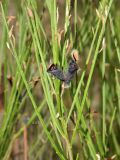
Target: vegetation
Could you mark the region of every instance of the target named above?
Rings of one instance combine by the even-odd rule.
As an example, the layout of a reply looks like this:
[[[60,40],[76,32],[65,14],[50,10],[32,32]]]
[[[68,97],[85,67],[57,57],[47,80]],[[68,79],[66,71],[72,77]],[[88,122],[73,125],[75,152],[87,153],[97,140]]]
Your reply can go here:
[[[1,21],[0,30],[1,39],[0,40],[0,130],[0,160],[20,159],[29,160],[46,160],[50,159],[54,160],[58,159],[65,160],[79,160],[120,159],[120,139],[119,135],[120,127],[120,121],[119,117],[120,113],[120,39],[120,12],[119,8],[120,2],[116,0],[86,1],[88,0],[47,0],[43,1],[25,0],[10,1],[4,0],[4,2],[0,2]],[[53,63],[58,65],[65,70],[68,66],[68,62],[72,59],[71,54],[74,48],[79,52],[79,59],[78,61],[79,71],[71,82],[70,87],[63,90],[61,81],[55,78],[53,79],[51,75],[47,73],[47,68]]]

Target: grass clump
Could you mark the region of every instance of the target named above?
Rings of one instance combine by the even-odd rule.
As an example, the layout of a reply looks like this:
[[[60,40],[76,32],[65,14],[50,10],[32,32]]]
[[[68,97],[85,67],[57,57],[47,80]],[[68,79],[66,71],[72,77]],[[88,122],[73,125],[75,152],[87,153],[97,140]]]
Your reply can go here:
[[[112,0],[92,1],[85,1],[73,0],[59,1],[55,0],[37,1],[30,0],[10,1],[0,2],[1,18],[1,25],[0,29],[1,33],[0,48],[0,75],[1,79],[0,84],[0,159],[39,159],[50,159],[75,160],[90,159],[94,160],[99,159],[120,159],[119,131],[120,97],[120,68],[119,25],[119,8],[116,6],[120,3]],[[59,79],[53,79],[47,72],[50,63],[56,64],[65,69],[69,67],[69,62],[71,59],[71,53],[75,48],[79,54],[78,66],[80,70],[72,80],[69,88],[63,90],[62,83]]]

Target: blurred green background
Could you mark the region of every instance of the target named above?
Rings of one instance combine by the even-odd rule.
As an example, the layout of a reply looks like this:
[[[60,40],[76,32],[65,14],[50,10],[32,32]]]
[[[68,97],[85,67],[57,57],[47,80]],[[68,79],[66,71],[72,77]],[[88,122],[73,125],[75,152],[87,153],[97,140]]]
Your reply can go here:
[[[120,1],[118,0],[54,0],[5,0],[0,2],[0,92],[0,160],[52,160],[62,159],[65,160],[97,160],[101,159],[105,160],[120,159],[120,95],[120,9]],[[79,58],[78,62],[79,70],[71,82],[70,87],[65,89],[62,95],[62,82],[47,73],[47,68],[53,63],[58,65],[66,71],[68,64],[71,59],[71,53],[74,49],[78,50]]]

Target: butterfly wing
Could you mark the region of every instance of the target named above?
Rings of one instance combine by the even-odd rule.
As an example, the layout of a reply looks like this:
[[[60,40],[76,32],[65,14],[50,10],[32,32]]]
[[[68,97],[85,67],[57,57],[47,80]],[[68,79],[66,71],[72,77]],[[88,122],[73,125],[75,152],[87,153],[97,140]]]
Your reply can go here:
[[[71,60],[69,64],[68,70],[65,76],[66,78],[65,79],[65,83],[68,85],[74,76],[78,69],[78,66],[76,62],[77,61]]]
[[[53,64],[47,69],[47,72],[53,75],[57,78],[62,81],[65,81],[65,77],[63,72],[59,67],[58,69],[57,65]]]
[[[69,64],[68,71],[71,75],[72,74],[76,73],[77,69],[78,71],[78,66],[76,62],[77,61],[71,60]]]

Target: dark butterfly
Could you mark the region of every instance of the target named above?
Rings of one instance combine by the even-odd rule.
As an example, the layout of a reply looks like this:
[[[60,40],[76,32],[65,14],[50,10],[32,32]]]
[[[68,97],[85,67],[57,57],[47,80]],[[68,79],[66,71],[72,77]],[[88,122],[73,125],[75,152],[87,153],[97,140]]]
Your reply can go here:
[[[69,84],[72,79],[74,75],[77,71],[78,70],[78,66],[75,59],[73,60],[71,60],[69,64],[68,69],[66,73],[64,73],[62,69],[59,68],[61,67],[56,66],[58,65],[52,64],[47,70],[47,72],[50,73],[60,80],[61,80],[62,82],[63,80],[66,85],[70,85]]]

